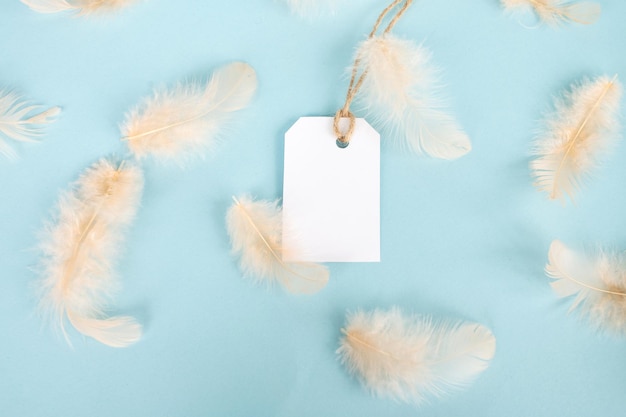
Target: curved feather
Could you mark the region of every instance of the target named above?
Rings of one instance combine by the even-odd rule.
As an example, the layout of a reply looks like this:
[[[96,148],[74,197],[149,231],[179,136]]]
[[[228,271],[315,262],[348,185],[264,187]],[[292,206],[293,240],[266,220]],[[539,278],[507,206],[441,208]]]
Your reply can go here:
[[[33,105],[27,102],[21,97],[13,92],[0,90],[0,153],[10,158],[14,158],[16,154],[6,139],[24,142],[32,142],[37,137],[41,135],[43,125],[51,123],[62,110],[58,107],[54,107],[41,112],[41,106]]]
[[[182,161],[202,153],[213,146],[223,130],[224,124],[232,118],[233,113],[248,106],[257,88],[256,73],[252,67],[245,63],[237,62],[225,66],[215,71],[207,84],[195,83],[181,84],[170,90],[160,90],[128,114],[122,128],[122,134],[132,152],[139,158],[151,155],[162,160]]]
[[[471,150],[471,143],[466,133],[462,130],[453,116],[447,112],[439,91],[439,71],[431,64],[431,54],[426,48],[388,34],[383,36],[369,38],[358,47],[356,62],[361,64],[367,74],[357,97],[360,103],[373,119],[389,132],[391,136],[399,138],[404,145],[416,153],[425,153],[436,158],[455,159],[464,155]]]
[[[348,315],[346,326],[342,331],[344,335],[337,352],[342,362],[352,374],[358,377],[366,388],[377,396],[386,397],[409,403],[420,404],[431,398],[441,397],[453,390],[465,387],[487,368],[495,353],[496,341],[490,330],[479,324],[463,322],[434,322],[428,316],[406,315],[394,307],[389,310],[359,311]]]
[[[550,199],[559,199],[564,200],[567,195],[572,201],[585,179],[600,163],[606,152],[617,139],[620,126],[619,119],[619,111],[622,92],[622,87],[616,77],[612,79],[604,76],[591,80],[586,80],[571,87],[571,91],[565,94],[563,98],[557,99],[555,105],[555,112],[547,117],[545,130],[536,138],[533,153],[538,156],[530,165],[535,184],[539,190],[547,193]]]
[[[311,294],[319,291],[327,284],[329,277],[329,270],[324,266],[312,263],[284,262],[282,258],[284,253],[290,249],[282,246],[282,211],[276,202],[254,201],[247,197],[237,199],[228,211],[226,220],[228,232],[231,240],[233,252],[240,257],[240,266],[246,276],[250,276],[258,282],[272,283],[279,282],[290,292]]]
[[[119,251],[124,232],[135,217],[143,186],[143,177],[140,169],[128,163],[115,164],[103,158],[87,170],[69,190],[61,195],[54,222],[47,226],[41,241],[43,277],[40,284],[41,306],[53,319],[67,336],[64,325],[65,317],[80,332],[110,346],[123,347],[140,339],[142,327],[129,317],[107,317],[106,310],[118,284],[113,269],[114,259]]]
[[[81,15],[93,14],[103,12],[108,12],[120,9],[138,0],[22,0],[20,1],[34,11],[41,13],[55,13],[67,11],[74,11]]]
[[[587,317],[597,329],[603,329],[622,334],[626,333],[626,253],[609,252],[601,250],[594,254],[578,253],[565,246],[562,242],[556,240],[551,243],[549,254],[549,262],[546,268],[546,274],[554,280],[551,285],[556,294],[560,297],[575,297],[569,311],[579,310],[582,316]]]
[[[512,13],[521,12],[528,10],[533,10],[542,21],[551,25],[558,25],[562,23],[569,22],[584,24],[590,24],[594,23],[599,19],[601,12],[601,6],[597,3],[586,1],[578,2],[565,0],[501,0],[502,4],[507,11]]]

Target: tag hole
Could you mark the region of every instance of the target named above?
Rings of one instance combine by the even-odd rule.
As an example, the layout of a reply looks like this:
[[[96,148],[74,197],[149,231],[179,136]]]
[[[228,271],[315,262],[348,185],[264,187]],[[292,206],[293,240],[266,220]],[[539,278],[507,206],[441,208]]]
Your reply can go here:
[[[344,142],[338,139],[336,140],[336,144],[339,148],[344,149],[348,147],[350,143],[351,142]]]

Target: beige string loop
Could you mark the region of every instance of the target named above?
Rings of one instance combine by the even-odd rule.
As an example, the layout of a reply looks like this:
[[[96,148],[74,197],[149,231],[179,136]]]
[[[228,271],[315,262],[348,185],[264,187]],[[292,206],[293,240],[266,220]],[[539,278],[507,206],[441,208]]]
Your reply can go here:
[[[350,106],[356,95],[363,84],[368,71],[365,69],[357,79],[361,59],[358,55],[353,64],[351,78],[344,105],[335,115],[333,128],[337,139],[337,143],[339,147],[344,148],[348,146],[352,135],[354,132],[356,120],[354,115],[350,111]],[[388,34],[406,11],[414,0],[395,0],[387,6],[379,16],[368,38],[373,38],[378,31],[385,17],[397,6],[403,3],[402,7],[396,13],[383,32],[383,35]],[[349,129],[345,132],[341,132],[339,125],[341,118],[350,118]]]

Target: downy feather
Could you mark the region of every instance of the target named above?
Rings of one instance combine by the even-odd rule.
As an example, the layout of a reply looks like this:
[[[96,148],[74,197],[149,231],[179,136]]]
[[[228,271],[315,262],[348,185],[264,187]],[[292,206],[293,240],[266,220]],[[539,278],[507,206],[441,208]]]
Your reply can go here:
[[[496,341],[490,330],[480,324],[448,321],[435,322],[427,316],[405,315],[396,307],[389,310],[358,311],[348,315],[338,353],[341,361],[353,375],[357,376],[365,387],[375,396],[386,397],[409,403],[420,404],[431,398],[443,396],[453,390],[465,387],[487,368],[495,353]]]
[[[54,221],[46,226],[41,242],[43,276],[40,283],[41,307],[60,328],[69,342],[65,327],[65,318],[81,333],[112,347],[124,347],[139,340],[142,332],[141,327],[134,318],[125,316],[107,317],[109,303],[118,286],[114,271],[114,260],[120,251],[124,232],[135,217],[143,189],[143,176],[140,169],[128,162],[114,163],[107,159],[102,159],[85,171],[71,189],[61,195]]]
[[[590,24],[594,23],[599,19],[601,12],[601,6],[597,3],[586,1],[562,0],[500,0],[506,11],[512,13],[524,13],[528,11],[533,10],[542,22],[555,26],[562,23],[571,22],[583,24]]]
[[[327,284],[329,277],[329,271],[325,266],[312,263],[283,262],[283,256],[289,249],[282,246],[282,210],[279,206],[278,202],[256,201],[244,196],[237,199],[228,211],[226,220],[228,232],[231,240],[233,253],[240,257],[240,266],[244,274],[252,278],[257,282],[272,284],[279,281],[291,293],[304,293],[311,294],[319,291]]]
[[[182,162],[190,157],[197,156],[213,146],[222,132],[225,123],[230,120],[235,112],[248,106],[257,88],[257,80],[255,70],[249,65],[238,61],[216,70],[208,83],[200,83],[196,82],[181,84],[170,90],[159,90],[128,114],[122,129],[123,138],[138,159],[151,155],[162,160]]]
[[[602,157],[618,137],[619,127],[619,111],[622,92],[622,87],[616,77],[612,79],[604,76],[591,80],[586,80],[571,87],[571,91],[566,93],[563,97],[556,100],[554,113],[547,116],[544,131],[538,135],[535,141],[533,153],[537,156],[530,165],[535,184],[539,190],[547,193],[550,199],[559,199],[564,201],[567,195],[572,201],[585,178],[600,164]]]
[[[0,153],[10,158],[14,158],[16,153],[7,141],[11,140],[25,142],[31,142],[36,140],[34,139],[42,134],[42,126],[51,123],[61,111],[59,107],[55,107],[42,111],[40,106],[30,104],[13,92],[0,90]]]
[[[290,8],[292,12],[300,16],[307,17],[317,16],[325,12],[334,12],[336,5],[340,0],[284,0]]]
[[[34,11],[41,13],[54,13],[66,11],[73,11],[81,15],[95,14],[97,13],[114,11],[137,1],[138,0],[20,0],[27,6]]]
[[[357,97],[364,110],[392,136],[398,139],[411,150],[417,153],[423,152],[433,157],[445,159],[453,159],[463,156],[471,150],[470,140],[460,127],[454,117],[446,111],[443,101],[439,98],[439,72],[431,62],[431,54],[425,47],[416,45],[409,41],[387,34],[366,39],[358,48],[356,59],[367,73],[360,91]]]
[[[582,316],[588,318],[597,329],[604,329],[615,333],[626,334],[626,252],[620,252],[599,250],[595,253],[578,253],[565,246],[562,242],[555,240],[551,245],[549,252],[549,262],[546,268],[546,274],[554,280],[551,285],[556,294],[560,297],[575,297],[569,311],[578,310]]]

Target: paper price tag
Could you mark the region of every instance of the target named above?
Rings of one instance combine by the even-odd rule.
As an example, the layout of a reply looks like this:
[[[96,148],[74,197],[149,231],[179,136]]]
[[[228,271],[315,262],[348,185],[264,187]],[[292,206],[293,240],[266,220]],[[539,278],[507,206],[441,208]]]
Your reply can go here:
[[[290,250],[283,255],[285,261],[322,262],[380,262],[380,135],[363,119],[356,119],[356,126],[348,147],[343,149],[337,146],[332,117],[302,117],[285,133],[285,150],[283,208],[283,245]]]

